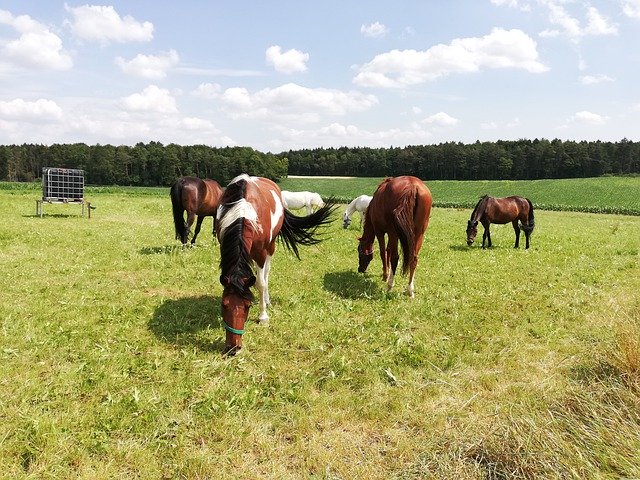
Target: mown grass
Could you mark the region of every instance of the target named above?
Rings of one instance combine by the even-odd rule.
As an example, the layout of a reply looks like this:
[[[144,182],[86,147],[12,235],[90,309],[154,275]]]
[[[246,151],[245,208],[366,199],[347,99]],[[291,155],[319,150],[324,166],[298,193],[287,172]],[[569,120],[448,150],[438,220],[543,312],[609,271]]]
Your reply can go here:
[[[302,262],[279,246],[271,276],[272,311],[270,327],[249,324],[243,352],[233,359],[220,355],[224,339],[219,316],[218,250],[206,221],[196,248],[181,250],[174,241],[168,193],[127,195],[127,189],[91,193],[92,219],[81,218],[79,206],[50,205],[42,219],[35,216],[35,191],[0,190],[0,272],[0,360],[0,476],[7,478],[374,478],[615,478],[640,476],[640,346],[639,253],[640,217],[544,211],[538,214],[530,250],[514,250],[511,226],[492,226],[494,249],[467,248],[463,236],[469,209],[435,208],[418,267],[415,300],[403,296],[404,279],[399,278],[394,292],[385,292],[378,257],[364,276],[356,273],[357,220],[347,231],[334,221],[320,245],[302,250]]]

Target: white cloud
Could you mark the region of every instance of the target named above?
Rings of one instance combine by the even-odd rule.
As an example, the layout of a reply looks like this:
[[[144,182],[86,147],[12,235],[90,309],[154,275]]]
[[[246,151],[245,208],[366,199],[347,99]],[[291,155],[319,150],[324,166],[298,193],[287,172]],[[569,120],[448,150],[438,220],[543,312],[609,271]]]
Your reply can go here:
[[[598,74],[596,75],[586,75],[579,77],[580,82],[584,85],[592,85],[602,83],[615,81],[615,79],[606,75],[602,74]]]
[[[121,104],[125,110],[136,112],[146,112],[169,113],[173,113],[177,112],[177,108],[175,100],[168,90],[160,88],[154,85],[150,85],[143,90],[142,93],[136,93],[121,99]]]
[[[633,18],[640,19],[640,0],[623,0],[623,13],[627,16]]]
[[[9,120],[13,120],[33,122],[45,122],[56,121],[62,118],[62,110],[53,100],[40,99],[33,101],[27,101],[20,98],[9,101],[0,101],[0,117]]]
[[[491,0],[491,3],[497,6],[506,6],[510,8],[515,8],[524,11],[530,11],[531,8],[528,2],[520,0]]]
[[[452,117],[444,112],[439,112],[428,117],[423,120],[424,123],[442,126],[452,126],[458,124],[458,119]]]
[[[319,88],[313,89],[290,83],[274,88],[267,88],[252,94],[246,89],[237,87],[225,90],[221,96],[221,101],[229,108],[232,115],[267,118],[271,115],[289,115],[299,118],[303,117],[310,121],[316,119],[320,115],[343,115],[350,112],[367,110],[379,102],[374,95],[366,95],[356,91],[345,92],[338,90]]]
[[[127,61],[121,57],[117,57],[115,61],[122,71],[130,75],[151,79],[161,79],[165,77],[168,71],[179,63],[179,57],[176,51],[172,50],[157,56],[139,54],[131,60]]]
[[[71,7],[65,4],[65,8],[73,17],[72,21],[68,22],[74,35],[81,39],[91,41],[98,41],[104,43],[108,43],[112,41],[119,42],[139,41],[146,42],[152,40],[154,27],[151,22],[141,22],[128,15],[121,17],[112,6],[83,5],[78,7]]]
[[[402,87],[426,82],[454,73],[466,73],[475,72],[485,68],[519,68],[534,73],[544,72],[548,69],[539,61],[535,41],[519,29],[507,30],[496,28],[487,36],[455,39],[448,45],[438,44],[425,51],[407,50],[394,50],[378,55],[370,62],[362,66],[353,81],[358,85],[376,87]]]
[[[216,83],[201,83],[196,89],[191,92],[194,96],[206,99],[215,99],[219,97],[222,91],[221,86]]]
[[[267,64],[272,65],[277,72],[288,74],[307,71],[306,63],[309,59],[309,54],[293,49],[283,52],[280,46],[277,45],[271,46],[266,50],[265,55]]]
[[[587,111],[579,111],[571,118],[571,122],[592,125],[602,125],[606,123],[610,117],[601,115]]]
[[[17,38],[10,40],[0,39],[0,58],[6,59],[13,67],[41,68],[55,70],[66,70],[71,68],[73,64],[71,56],[63,47],[61,38],[53,33],[43,24],[26,15],[16,16],[5,10],[0,10],[0,24],[8,25],[16,30],[21,35]]]
[[[586,26],[582,26],[580,20],[569,13],[565,7],[565,2],[558,0],[539,0],[540,3],[548,8],[550,23],[559,27],[559,30],[555,29],[547,29],[539,34],[544,37],[554,37],[563,34],[576,42],[583,37],[591,35],[616,35],[618,32],[617,25],[604,16],[594,7],[588,7],[586,14]]]
[[[368,25],[361,25],[360,31],[364,36],[376,38],[385,36],[388,32],[388,28],[383,24],[382,24],[377,21],[373,23]]]

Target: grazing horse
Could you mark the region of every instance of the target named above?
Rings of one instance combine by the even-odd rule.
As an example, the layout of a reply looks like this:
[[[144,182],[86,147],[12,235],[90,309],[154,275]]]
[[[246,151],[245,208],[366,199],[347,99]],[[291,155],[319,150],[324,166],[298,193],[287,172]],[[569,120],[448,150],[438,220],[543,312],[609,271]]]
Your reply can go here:
[[[176,180],[170,190],[176,238],[181,240],[184,247],[187,243],[190,229],[197,214],[197,221],[195,231],[191,241],[193,246],[201,228],[202,220],[207,216],[214,216],[214,222],[213,230],[215,233],[215,217],[218,203],[223,191],[221,187],[216,181],[209,179],[202,179],[190,176],[185,176]],[[185,222],[184,215],[185,210],[188,214]]]
[[[520,229],[524,230],[526,241],[526,249],[528,249],[530,244],[530,237],[535,225],[533,205],[529,199],[517,196],[513,196],[502,198],[495,198],[488,195],[484,195],[479,200],[474,209],[468,222],[466,231],[467,237],[467,243],[470,247],[474,241],[477,234],[477,228],[479,221],[484,227],[482,244],[482,248],[485,249],[485,243],[488,239],[488,247],[492,246],[490,231],[490,224],[505,224],[511,221],[515,234],[515,248],[519,248]]]
[[[371,201],[372,197],[367,195],[360,195],[353,200],[349,203],[343,216],[343,228],[346,229],[348,228],[351,222],[351,218],[352,214],[356,211],[360,212],[363,217],[368,206]]]
[[[318,193],[305,191],[294,192],[283,190],[281,193],[283,204],[285,209],[292,210],[306,208],[307,215],[311,214],[314,206],[321,207],[325,204]]]
[[[406,292],[410,297],[414,297],[414,278],[419,252],[423,242],[423,236],[429,222],[432,203],[432,197],[430,191],[420,179],[410,176],[401,176],[384,180],[378,187],[366,211],[362,237],[359,238],[359,272],[364,273],[373,257],[373,240],[378,239],[383,269],[382,279],[387,282],[388,290],[392,289],[399,258],[398,247],[399,241],[403,252],[402,274],[409,273],[409,281]],[[385,249],[385,234],[388,235],[388,243]]]
[[[333,199],[309,216],[297,216],[284,208],[279,187],[269,179],[244,174],[232,179],[221,199],[217,214],[216,231],[220,244],[220,282],[224,288],[221,302],[223,322],[226,332],[225,353],[235,354],[241,347],[245,324],[253,298],[251,287],[256,284],[260,294],[260,307],[259,322],[264,323],[268,322],[267,306],[269,302],[268,282],[272,257],[276,246],[276,239],[280,238],[288,249],[299,258],[298,245],[312,245],[321,241],[315,234],[317,228],[328,223],[335,207]],[[254,263],[257,271],[254,275]]]

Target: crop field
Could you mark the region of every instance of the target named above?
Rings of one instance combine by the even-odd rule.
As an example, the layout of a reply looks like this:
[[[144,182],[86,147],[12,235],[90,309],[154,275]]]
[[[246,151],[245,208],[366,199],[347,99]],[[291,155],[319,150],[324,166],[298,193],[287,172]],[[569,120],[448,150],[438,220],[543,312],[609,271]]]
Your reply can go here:
[[[300,262],[280,244],[272,261],[270,325],[257,325],[257,307],[252,307],[243,349],[236,357],[223,357],[224,332],[220,317],[219,246],[211,236],[211,219],[205,220],[196,248],[181,248],[174,238],[168,189],[88,188],[93,218],[81,217],[78,205],[47,205],[45,218],[35,217],[35,202],[41,192],[34,185],[0,184],[0,478],[158,479],[269,478],[373,479],[640,478],[640,229],[640,216],[538,209],[530,249],[515,249],[512,226],[492,225],[493,249],[465,245],[465,229],[471,208],[434,208],[419,260],[414,300],[402,294],[407,280],[398,275],[394,291],[387,293],[377,252],[366,274],[357,274],[358,213],[349,229],[341,229],[342,204],[318,246],[302,247]],[[436,202],[475,202],[481,193],[530,195],[535,204],[639,210],[640,179],[602,179],[567,184],[562,181],[511,183],[429,182]],[[282,189],[310,189],[347,198],[374,191],[376,179],[326,180],[285,179]]]

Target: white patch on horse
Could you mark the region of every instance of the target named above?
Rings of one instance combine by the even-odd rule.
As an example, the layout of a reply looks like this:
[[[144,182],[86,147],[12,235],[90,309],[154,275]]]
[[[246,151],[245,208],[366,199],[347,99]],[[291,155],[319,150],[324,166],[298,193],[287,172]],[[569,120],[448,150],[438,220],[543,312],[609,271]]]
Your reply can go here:
[[[271,193],[274,199],[275,207],[275,211],[270,212],[271,221],[270,242],[274,237],[274,233],[276,225],[277,225],[282,217],[284,212],[284,208],[281,201],[280,197],[275,190],[271,190]]]
[[[220,236],[222,237],[226,229],[239,218],[245,218],[257,232],[261,232],[262,229],[258,221],[257,213],[253,205],[243,198],[235,202],[222,205],[218,208],[216,216],[216,221],[219,222]]]
[[[229,183],[229,185],[236,183],[241,180],[244,180],[248,182],[251,182],[255,184],[257,180],[257,177],[253,176],[249,176],[248,174],[244,173],[239,175],[232,179]]]

